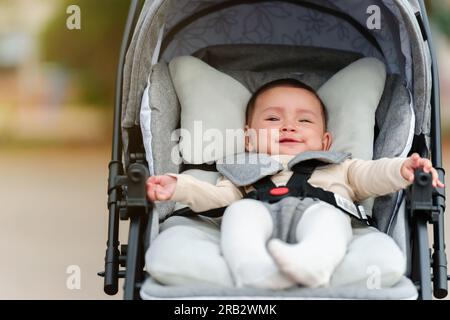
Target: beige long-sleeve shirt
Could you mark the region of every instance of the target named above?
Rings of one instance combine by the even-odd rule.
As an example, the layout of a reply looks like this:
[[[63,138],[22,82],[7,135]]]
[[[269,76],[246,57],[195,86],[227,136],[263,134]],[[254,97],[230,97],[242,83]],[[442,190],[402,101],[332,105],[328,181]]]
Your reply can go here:
[[[333,164],[317,168],[313,173],[308,181],[312,185],[338,194],[352,201],[360,201],[370,197],[388,194],[407,187],[410,183],[401,174],[401,167],[406,158],[384,158],[368,161],[356,159],[349,159],[339,164]],[[178,174],[168,173],[178,179],[175,191],[171,199],[187,205],[195,212],[199,212],[220,207],[227,206],[236,201],[243,198],[243,192],[224,176],[220,177],[215,185],[197,179],[187,174]],[[287,163],[295,156],[291,155],[273,155],[275,159],[283,164],[284,170],[272,176],[271,180],[278,186],[286,184],[293,172],[287,169]],[[246,185],[245,192],[250,192],[254,187]]]

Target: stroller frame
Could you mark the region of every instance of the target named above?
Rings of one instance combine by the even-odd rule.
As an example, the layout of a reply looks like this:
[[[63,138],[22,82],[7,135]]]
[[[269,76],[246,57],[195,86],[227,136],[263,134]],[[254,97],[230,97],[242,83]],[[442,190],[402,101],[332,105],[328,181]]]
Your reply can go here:
[[[124,167],[121,126],[122,106],[122,88],[125,59],[134,25],[137,19],[140,0],[131,0],[122,42],[117,72],[113,135],[112,154],[109,166],[108,191],[108,208],[109,212],[107,248],[105,258],[105,269],[97,275],[104,277],[104,292],[109,295],[115,295],[118,291],[118,279],[124,277],[124,299],[139,299],[139,289],[146,276],[144,259],[145,251],[144,243],[146,230],[152,221],[153,205],[147,200],[145,183],[149,175],[141,133],[139,126],[129,129],[129,154],[125,155],[128,165]],[[431,175],[417,170],[414,182],[406,191],[406,202],[412,236],[411,254],[412,260],[411,278],[418,290],[418,298],[424,300],[446,297],[448,280],[444,233],[445,188],[432,189]],[[423,0],[419,0],[422,16],[416,15],[424,38],[428,40],[432,59],[431,126],[431,160],[439,175],[439,180],[444,181],[446,171],[442,168],[441,133],[436,125],[440,123],[440,106],[438,68],[425,6]],[[411,152],[417,152],[424,157],[429,157],[423,134],[415,135]],[[119,220],[130,220],[128,240],[128,244],[119,246],[118,236],[119,232]],[[428,224],[433,224],[433,254],[430,255],[428,236]],[[298,5],[309,5],[299,0]]]

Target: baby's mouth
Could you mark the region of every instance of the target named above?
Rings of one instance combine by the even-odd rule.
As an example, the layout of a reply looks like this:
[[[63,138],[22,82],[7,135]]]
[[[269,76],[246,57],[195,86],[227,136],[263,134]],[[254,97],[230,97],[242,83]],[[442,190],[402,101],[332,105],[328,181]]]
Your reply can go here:
[[[285,144],[292,143],[300,143],[300,141],[296,139],[290,138],[283,138],[279,140],[279,143],[287,143]]]

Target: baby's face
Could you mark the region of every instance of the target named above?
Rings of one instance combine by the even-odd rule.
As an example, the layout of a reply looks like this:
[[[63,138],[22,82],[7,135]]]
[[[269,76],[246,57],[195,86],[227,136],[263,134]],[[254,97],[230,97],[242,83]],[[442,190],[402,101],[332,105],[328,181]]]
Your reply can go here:
[[[255,102],[254,110],[249,123],[246,127],[246,131],[248,135],[246,142],[247,151],[254,152],[272,154],[280,154],[295,155],[301,152],[308,151],[315,151],[328,150],[331,144],[331,134],[325,131],[325,125],[320,102],[312,93],[304,89],[288,87],[276,87],[264,92],[259,96]]]

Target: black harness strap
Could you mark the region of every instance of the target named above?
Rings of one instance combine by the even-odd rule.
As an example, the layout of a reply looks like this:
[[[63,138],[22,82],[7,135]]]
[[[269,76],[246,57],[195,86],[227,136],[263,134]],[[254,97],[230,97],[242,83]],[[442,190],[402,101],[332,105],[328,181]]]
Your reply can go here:
[[[338,203],[334,193],[323,189],[319,187],[315,187],[307,182],[316,168],[328,164],[318,160],[314,159],[301,162],[295,165],[291,168],[293,173],[286,185],[277,187],[272,181],[270,176],[265,176],[253,184],[254,190],[247,194],[243,197],[270,203],[275,203],[288,196],[304,198],[306,197],[318,199],[328,203],[347,213],[351,216],[369,225],[368,219],[358,205],[356,205],[345,199]],[[187,207],[174,211],[172,215],[190,216],[199,215],[210,217],[218,217],[222,216],[227,206],[196,213]]]
[[[292,168],[293,174],[287,183],[287,186],[290,188],[299,190],[300,197],[308,197],[317,198],[321,200],[329,203],[335,206],[337,206],[334,195],[334,193],[325,190],[319,187],[314,187],[310,184],[308,182],[312,174],[317,167],[325,165],[324,163],[316,160],[312,160],[301,163],[303,165],[297,164]]]
[[[222,207],[211,209],[206,211],[198,212],[194,212],[191,208],[187,207],[179,209],[174,211],[170,216],[197,216],[199,215],[214,218],[222,217],[227,206],[223,207]]]
[[[273,200],[270,196],[270,190],[276,188],[276,186],[271,179],[270,176],[266,176],[264,177],[253,184],[254,190],[244,196],[244,198],[249,198],[257,200],[261,199],[262,196],[265,196],[265,201],[271,203],[278,201],[279,199],[275,197]]]
[[[328,164],[317,160],[307,160],[292,167],[293,174],[285,186],[276,187],[276,185],[271,181],[270,177],[266,176],[253,185],[255,189],[247,195],[247,198],[251,198],[257,200],[272,203],[279,201],[284,198],[290,196],[303,198],[307,197],[311,198],[315,198],[328,203],[338,208],[353,217],[369,225],[367,218],[360,207],[341,197],[340,203],[337,202],[336,196],[333,192],[327,191],[319,187],[315,187],[307,182],[316,168]]]

